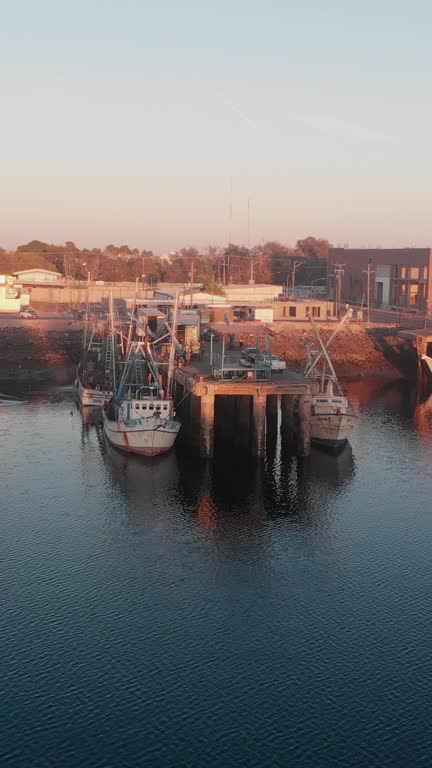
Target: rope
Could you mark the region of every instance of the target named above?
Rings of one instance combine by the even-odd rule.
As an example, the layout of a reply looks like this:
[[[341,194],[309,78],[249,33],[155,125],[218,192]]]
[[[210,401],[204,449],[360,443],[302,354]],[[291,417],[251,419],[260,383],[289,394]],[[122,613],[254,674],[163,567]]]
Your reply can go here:
[[[186,398],[192,394],[192,392],[190,389],[176,405],[177,408]]]

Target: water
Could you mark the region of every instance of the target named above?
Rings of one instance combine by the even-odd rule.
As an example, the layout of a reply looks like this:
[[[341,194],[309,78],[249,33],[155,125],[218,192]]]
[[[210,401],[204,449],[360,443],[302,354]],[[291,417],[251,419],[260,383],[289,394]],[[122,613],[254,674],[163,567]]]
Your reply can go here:
[[[351,384],[351,395],[363,413],[351,447],[336,459],[317,452],[305,463],[282,455],[271,445],[264,463],[224,456],[210,464],[177,453],[150,462],[121,455],[106,446],[95,416],[84,419],[74,405],[72,389],[60,388],[35,398],[26,406],[0,410],[1,465],[0,558],[0,681],[1,712],[0,765],[20,768],[74,766],[95,768],[257,766],[429,766],[432,747],[429,711],[432,668],[430,637],[432,626],[432,403],[416,408],[413,393],[402,385]]]

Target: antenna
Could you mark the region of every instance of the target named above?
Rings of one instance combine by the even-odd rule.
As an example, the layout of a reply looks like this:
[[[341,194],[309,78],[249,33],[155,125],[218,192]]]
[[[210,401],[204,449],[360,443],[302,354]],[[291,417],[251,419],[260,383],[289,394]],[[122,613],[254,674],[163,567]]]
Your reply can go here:
[[[250,247],[250,238],[251,218],[251,202],[250,198],[248,198],[247,205],[247,244],[248,250]]]
[[[232,232],[233,210],[232,198],[233,190],[233,186],[232,177],[230,177],[230,191],[229,212],[229,230],[228,245],[231,243],[232,239]]]

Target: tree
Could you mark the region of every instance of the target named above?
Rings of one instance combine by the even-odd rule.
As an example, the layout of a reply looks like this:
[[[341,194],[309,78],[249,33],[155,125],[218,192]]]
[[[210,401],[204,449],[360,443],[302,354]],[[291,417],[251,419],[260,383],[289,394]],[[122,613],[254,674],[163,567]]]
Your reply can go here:
[[[48,244],[38,240],[33,240],[26,244],[17,247],[17,253],[25,252],[38,253],[43,253],[48,251],[53,247]]]
[[[297,247],[304,259],[328,259],[330,244],[326,239],[317,239],[314,237],[310,236],[302,240],[297,240]]]

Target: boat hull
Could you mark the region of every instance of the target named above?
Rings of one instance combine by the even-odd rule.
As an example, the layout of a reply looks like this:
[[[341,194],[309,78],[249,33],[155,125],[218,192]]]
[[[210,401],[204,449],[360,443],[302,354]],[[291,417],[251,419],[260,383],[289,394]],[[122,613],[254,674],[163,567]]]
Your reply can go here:
[[[429,371],[432,375],[432,358],[427,355],[421,355],[421,359],[423,360]]]
[[[85,388],[79,378],[78,378],[76,382],[79,400],[83,406],[90,407],[102,407],[106,401],[111,399],[113,393],[89,388]]]
[[[104,432],[109,442],[116,448],[126,452],[149,457],[167,453],[173,446],[181,426],[180,422],[168,420],[160,422],[153,419],[134,419],[127,422],[110,421],[104,412],[103,420],[104,426]]]
[[[357,417],[353,414],[333,414],[313,414],[311,417],[311,439],[312,443],[318,446],[332,450],[339,450],[345,446],[357,421]]]

